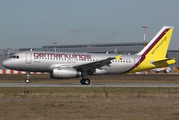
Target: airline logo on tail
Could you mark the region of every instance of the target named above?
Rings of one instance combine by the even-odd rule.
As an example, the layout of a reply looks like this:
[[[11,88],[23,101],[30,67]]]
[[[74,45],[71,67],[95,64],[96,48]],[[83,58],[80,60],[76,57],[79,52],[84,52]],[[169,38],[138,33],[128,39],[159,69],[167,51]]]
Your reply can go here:
[[[159,44],[151,53],[153,56],[155,52],[163,43],[164,42],[168,39],[167,38],[166,36]]]
[[[155,56],[159,58],[165,58],[167,52],[171,37],[173,31],[173,27],[169,26],[164,26],[158,33],[148,44],[139,54],[139,55],[146,56]]]
[[[140,60],[129,70],[126,72],[129,73],[139,71],[144,71],[150,69],[166,66],[170,65],[175,64],[175,62],[177,61],[173,60],[177,58],[166,58],[166,55],[170,41],[172,35],[173,29],[173,27],[171,26],[164,26],[157,34],[148,44],[142,51],[137,54],[138,55],[140,56]],[[139,66],[140,64],[140,68]],[[137,66],[139,67],[136,67]]]

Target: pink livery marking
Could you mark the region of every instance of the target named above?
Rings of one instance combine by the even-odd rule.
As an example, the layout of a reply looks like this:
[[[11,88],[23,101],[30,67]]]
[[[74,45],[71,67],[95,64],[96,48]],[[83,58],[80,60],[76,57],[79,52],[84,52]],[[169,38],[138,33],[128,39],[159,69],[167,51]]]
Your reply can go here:
[[[71,58],[84,59],[91,59],[91,55],[79,54],[74,54],[76,53],[72,54],[65,54],[51,53],[34,53],[34,58],[37,59],[43,57],[59,58]]]

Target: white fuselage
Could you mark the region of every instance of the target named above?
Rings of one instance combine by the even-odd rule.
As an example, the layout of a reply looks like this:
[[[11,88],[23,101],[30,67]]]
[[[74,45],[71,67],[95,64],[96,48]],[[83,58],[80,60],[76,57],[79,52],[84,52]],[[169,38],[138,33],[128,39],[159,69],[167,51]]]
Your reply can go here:
[[[14,55],[14,56],[18,56],[18,58],[10,58],[2,62],[3,66],[7,67],[7,68],[21,71],[40,72],[51,72],[53,69],[58,67],[63,68],[74,67],[72,66],[88,63],[95,61],[102,60],[100,59],[105,59],[109,57],[115,57],[118,55],[114,54],[107,54],[87,53],[78,53],[58,52],[52,52],[32,51],[25,51],[27,52],[22,52],[15,54]],[[130,69],[139,61],[140,57],[141,56],[133,55],[122,55],[120,58],[120,60],[116,59],[111,60],[111,64],[109,66],[105,66],[98,68],[94,74],[119,74],[124,73]]]

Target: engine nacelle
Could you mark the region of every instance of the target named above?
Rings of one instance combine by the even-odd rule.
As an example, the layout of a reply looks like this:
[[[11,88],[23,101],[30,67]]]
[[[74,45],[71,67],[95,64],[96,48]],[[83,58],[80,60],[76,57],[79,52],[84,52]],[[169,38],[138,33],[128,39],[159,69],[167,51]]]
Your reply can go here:
[[[81,76],[81,72],[79,72],[72,68],[64,68],[62,69],[58,68],[54,68],[52,72],[51,74],[50,72],[50,76],[51,78],[64,79],[73,78],[80,77]]]

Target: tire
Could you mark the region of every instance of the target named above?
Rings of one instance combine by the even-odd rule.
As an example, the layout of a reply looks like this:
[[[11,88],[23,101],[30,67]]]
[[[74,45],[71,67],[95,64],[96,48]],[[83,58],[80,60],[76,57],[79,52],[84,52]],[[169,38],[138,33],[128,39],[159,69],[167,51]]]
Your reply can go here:
[[[82,85],[86,84],[85,83],[85,79],[82,79],[81,82]]]
[[[85,80],[85,85],[89,85],[90,84],[90,80],[88,79]]]
[[[28,83],[31,81],[28,79],[26,79],[25,82]]]

